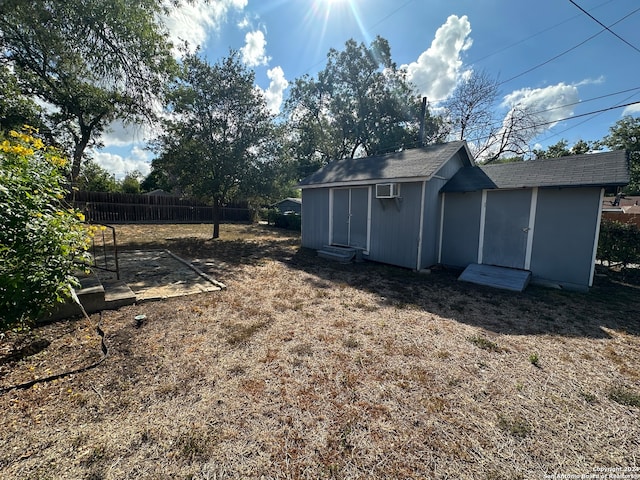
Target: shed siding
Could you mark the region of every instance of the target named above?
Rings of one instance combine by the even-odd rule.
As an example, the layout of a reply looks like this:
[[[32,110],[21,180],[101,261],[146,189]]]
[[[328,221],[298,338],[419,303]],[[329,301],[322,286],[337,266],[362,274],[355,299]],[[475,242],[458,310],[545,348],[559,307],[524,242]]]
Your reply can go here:
[[[533,281],[541,283],[552,282],[567,287],[586,289],[590,283],[592,255],[596,233],[600,196],[600,188],[582,188],[578,189],[539,189],[534,236],[532,248],[531,270],[533,275]]]
[[[460,152],[447,161],[426,185],[422,242],[422,248],[420,269],[432,266],[438,263],[438,251],[440,235],[440,220],[442,196],[439,191],[447,182],[464,165],[463,161],[460,157]]]
[[[371,223],[371,243],[368,258],[375,261],[415,269],[416,265],[420,219],[420,206],[422,195],[422,182],[402,183],[400,187],[400,199],[373,199],[371,211],[372,218]]]
[[[478,244],[479,240],[482,196],[482,192],[471,192],[467,193],[447,193],[444,202],[444,211],[441,262],[444,265],[464,268],[471,263],[476,263],[478,259]]]
[[[320,249],[329,242],[329,188],[321,188],[319,189],[306,189],[302,190],[302,213],[301,217],[302,227],[302,238],[301,243],[303,247],[315,249]]]

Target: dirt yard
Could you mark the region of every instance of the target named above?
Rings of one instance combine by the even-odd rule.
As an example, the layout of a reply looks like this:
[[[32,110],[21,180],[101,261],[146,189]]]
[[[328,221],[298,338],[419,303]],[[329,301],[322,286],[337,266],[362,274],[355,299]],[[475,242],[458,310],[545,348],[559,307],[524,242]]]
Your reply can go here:
[[[43,326],[24,338],[8,333],[2,341],[0,361],[0,477],[8,479],[370,479],[540,479],[563,475],[613,475],[640,476],[640,282],[637,274],[600,271],[591,293],[582,294],[532,287],[519,294],[457,282],[457,272],[443,270],[424,275],[373,263],[339,265],[316,258],[315,253],[300,248],[297,235],[258,226],[222,225],[220,240],[210,240],[211,225],[117,226],[121,249],[167,248],[227,285],[229,289],[127,307],[101,315],[109,355],[95,368],[23,389],[7,388],[27,381],[89,365],[101,357],[100,340],[94,329],[101,316]],[[25,347],[36,340],[31,352]]]

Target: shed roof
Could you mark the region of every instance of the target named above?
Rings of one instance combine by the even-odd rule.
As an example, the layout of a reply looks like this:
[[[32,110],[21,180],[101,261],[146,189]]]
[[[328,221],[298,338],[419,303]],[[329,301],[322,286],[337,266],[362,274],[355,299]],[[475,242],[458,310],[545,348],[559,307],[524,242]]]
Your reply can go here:
[[[467,192],[488,189],[507,189],[541,187],[577,187],[596,186],[601,187],[626,185],[629,181],[629,169],[628,158],[624,150],[599,153],[570,156],[553,159],[543,159],[520,162],[482,166],[468,167],[459,170],[441,190],[443,192]]]
[[[355,184],[381,180],[386,181],[395,180],[428,179],[435,175],[442,166],[460,151],[464,162],[470,166],[472,162],[472,158],[465,141],[455,141],[447,143],[406,150],[399,152],[362,158],[338,160],[332,162],[301,181],[297,186],[303,188],[333,184]]]

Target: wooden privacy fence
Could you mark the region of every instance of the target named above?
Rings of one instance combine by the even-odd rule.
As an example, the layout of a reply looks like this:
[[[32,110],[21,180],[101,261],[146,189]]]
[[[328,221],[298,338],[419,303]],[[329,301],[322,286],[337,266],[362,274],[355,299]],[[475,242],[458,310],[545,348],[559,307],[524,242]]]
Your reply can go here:
[[[69,199],[74,207],[82,211],[89,222],[106,224],[123,223],[206,223],[213,222],[214,208],[201,202],[176,196],[162,195],[149,195],[95,192],[75,192],[74,198]],[[222,207],[220,211],[220,221],[225,222],[247,222],[251,220],[252,214],[246,202],[241,202]]]

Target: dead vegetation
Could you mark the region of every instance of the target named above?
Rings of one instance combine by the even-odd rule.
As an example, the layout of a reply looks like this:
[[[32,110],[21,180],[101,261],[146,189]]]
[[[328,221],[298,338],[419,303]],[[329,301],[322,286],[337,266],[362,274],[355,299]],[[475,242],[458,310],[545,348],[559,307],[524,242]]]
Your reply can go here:
[[[300,239],[285,232],[243,225],[224,225],[221,239],[210,241],[210,226],[175,226],[117,227],[121,246],[148,245],[171,249],[229,286],[228,290],[127,307],[103,314],[103,327],[111,354],[98,368],[24,390],[14,389],[0,395],[2,446],[0,453],[0,478],[68,479],[383,478],[529,479],[551,474],[590,474],[598,467],[637,467],[640,461],[640,324],[640,287],[613,275],[599,276],[589,295],[531,287],[521,295],[456,282],[455,272],[439,271],[427,276],[387,266],[365,263],[345,266],[329,263],[298,247]],[[29,334],[38,347],[29,352],[23,338],[17,350],[8,347],[19,338],[11,333],[1,342],[0,383],[4,387],[91,363],[101,354],[93,315],[90,322],[78,320],[44,326]],[[137,325],[135,316],[146,314],[145,324]]]

